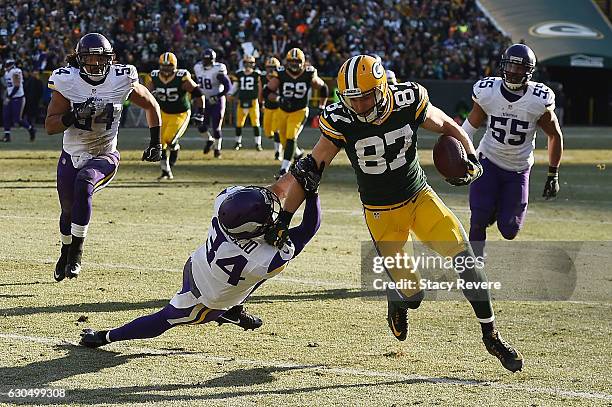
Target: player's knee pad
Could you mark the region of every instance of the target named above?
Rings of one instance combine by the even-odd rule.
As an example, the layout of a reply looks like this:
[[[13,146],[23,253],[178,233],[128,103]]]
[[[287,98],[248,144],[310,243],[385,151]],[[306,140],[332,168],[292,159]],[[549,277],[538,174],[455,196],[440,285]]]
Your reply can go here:
[[[75,188],[84,187],[87,185],[94,186],[95,182],[96,172],[93,168],[87,168],[79,171],[75,179]]]

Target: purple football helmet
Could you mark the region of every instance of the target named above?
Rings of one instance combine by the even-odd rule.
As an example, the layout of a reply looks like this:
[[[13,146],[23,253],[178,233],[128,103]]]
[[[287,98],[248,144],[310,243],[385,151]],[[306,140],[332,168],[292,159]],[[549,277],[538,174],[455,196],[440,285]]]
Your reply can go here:
[[[514,44],[505,50],[501,57],[500,70],[501,76],[507,88],[513,90],[517,90],[525,86],[532,76],[535,70],[536,62],[536,57],[533,51],[527,46],[523,44]]]
[[[266,188],[257,186],[249,186],[232,193],[224,199],[219,208],[218,213],[218,217],[221,228],[229,235],[237,239],[250,239],[262,235],[275,223],[281,208],[280,200],[275,194]]]
[[[106,37],[98,33],[88,33],[80,39],[76,47],[77,62],[80,68],[82,74],[94,80],[99,80],[107,75],[114,58],[114,52],[112,46]]]
[[[202,55],[202,59],[203,65],[207,67],[213,65],[216,59],[216,53],[213,49],[209,48],[208,48],[206,49],[205,49]]]

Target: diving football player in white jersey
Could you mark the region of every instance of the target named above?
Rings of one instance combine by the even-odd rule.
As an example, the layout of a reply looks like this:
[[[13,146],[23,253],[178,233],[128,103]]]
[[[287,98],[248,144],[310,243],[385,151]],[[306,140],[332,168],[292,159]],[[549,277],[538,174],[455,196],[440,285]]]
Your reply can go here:
[[[186,324],[202,324],[225,317],[238,306],[237,321],[228,321],[247,329],[247,325],[236,323],[239,319],[256,318],[246,314],[241,305],[256,288],[285,269],[289,262],[299,254],[316,233],[320,224],[320,202],[317,194],[318,182],[307,197],[302,223],[288,231],[288,238],[280,248],[266,243],[264,236],[276,222],[280,207],[279,196],[284,196],[288,183],[286,178],[267,188],[252,186],[244,187],[238,186],[226,188],[216,198],[206,242],[193,252],[183,268],[182,287],[164,308],[156,313],[138,318],[121,327],[110,330],[95,331],[91,329],[83,329],[81,344],[85,346],[95,348],[112,342],[156,337],[173,327]],[[256,325],[251,322],[250,329],[261,326],[259,318]]]

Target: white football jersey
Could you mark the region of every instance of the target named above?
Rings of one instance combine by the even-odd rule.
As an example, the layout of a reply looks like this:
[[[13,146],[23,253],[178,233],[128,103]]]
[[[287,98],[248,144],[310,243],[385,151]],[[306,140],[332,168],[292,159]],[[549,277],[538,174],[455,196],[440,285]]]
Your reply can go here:
[[[11,70],[7,71],[4,75],[4,81],[6,85],[7,93],[7,97],[12,93],[15,86],[15,80],[14,82],[15,77],[18,77],[20,81],[20,88],[13,97],[24,97],[24,85],[23,81],[22,70],[14,66]]]
[[[252,239],[235,240],[228,236],[221,228],[218,221],[218,211],[222,202],[229,194],[243,188],[238,186],[228,188],[217,197],[214,204],[214,213],[209,229],[206,243],[198,248],[192,255],[192,271],[194,281],[201,296],[197,300],[212,309],[227,309],[243,302],[257,284],[264,280],[270,279],[282,271],[295,252],[294,245],[289,241],[281,250],[264,242],[263,236]],[[278,255],[282,261],[275,270],[270,270],[271,262]]]
[[[524,95],[517,101],[511,102],[502,94],[501,89],[503,81],[500,77],[489,77],[476,82],[473,88],[473,100],[480,105],[488,117],[486,132],[478,147],[477,151],[501,168],[510,171],[522,171],[532,166],[534,162],[533,150],[535,149],[535,142],[537,122],[544,113],[555,108],[555,96],[553,91],[545,85],[537,82],[529,81]]]
[[[194,71],[199,85],[203,91],[206,98],[217,95],[222,92],[223,86],[217,77],[220,74],[227,75],[228,72],[225,64],[217,62],[214,62],[210,67],[204,67],[201,61],[194,66]]]
[[[54,70],[48,81],[48,88],[57,91],[70,101],[72,106],[76,104],[85,102],[89,98],[95,98],[100,106],[104,106],[103,111],[94,118],[78,121],[64,131],[63,142],[63,149],[71,155],[74,164],[78,168],[77,163],[83,162],[82,156],[95,156],[115,151],[117,144],[117,137],[123,105],[133,89],[133,85],[138,82],[138,74],[135,66],[115,64],[111,66],[108,74],[104,81],[97,84],[83,80],[77,67],[65,67]]]

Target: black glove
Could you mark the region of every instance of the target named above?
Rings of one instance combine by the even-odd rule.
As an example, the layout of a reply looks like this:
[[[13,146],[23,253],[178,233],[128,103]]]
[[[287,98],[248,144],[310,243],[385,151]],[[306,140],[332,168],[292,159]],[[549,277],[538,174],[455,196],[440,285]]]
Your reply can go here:
[[[447,178],[446,181],[450,184],[454,186],[462,186],[467,185],[471,183],[482,175],[483,169],[477,157],[473,154],[467,154],[466,166],[467,170],[465,176],[463,177]]]
[[[556,197],[560,189],[558,179],[558,167],[549,167],[548,177],[547,178],[542,196],[547,200]]]
[[[325,164],[325,162],[321,162],[319,167],[311,154],[310,154],[305,157],[300,159],[290,167],[289,172],[293,175],[296,180],[302,187],[305,193],[306,197],[311,197],[317,194]]]
[[[206,100],[209,104],[214,105],[216,105],[218,102],[220,98],[219,95],[215,95],[213,96],[209,96]]]
[[[84,120],[92,118],[97,116],[103,112],[106,104],[99,100],[97,100],[92,97],[81,103],[74,104],[73,113],[76,120]]]
[[[161,160],[162,150],[161,142],[160,137],[160,126],[150,127],[150,135],[151,137],[149,146],[144,150],[142,157],[142,161],[157,162]]]
[[[282,209],[276,221],[268,230],[264,235],[264,238],[267,243],[280,249],[282,249],[289,239],[289,225],[293,214]]]

